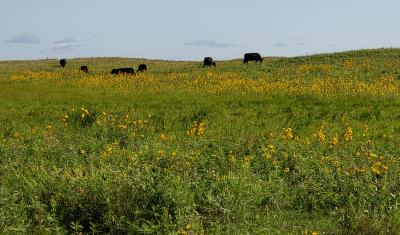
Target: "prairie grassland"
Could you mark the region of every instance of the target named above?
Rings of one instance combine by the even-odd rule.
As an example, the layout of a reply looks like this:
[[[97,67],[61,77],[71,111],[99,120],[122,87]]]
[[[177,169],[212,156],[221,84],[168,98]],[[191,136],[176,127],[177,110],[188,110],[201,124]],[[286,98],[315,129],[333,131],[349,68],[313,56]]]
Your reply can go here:
[[[364,233],[377,234],[396,233],[400,228],[400,149],[400,49],[380,49],[290,58],[266,58],[262,64],[243,65],[240,60],[217,62],[217,68],[202,68],[201,62],[181,62],[115,58],[69,59],[65,69],[57,67],[57,60],[0,62],[0,232],[5,233],[81,233],[152,234],[156,233],[197,234],[288,234],[355,234]],[[146,62],[150,71],[132,76],[124,75],[112,76],[108,73],[115,67],[135,67]],[[78,70],[82,64],[89,65],[89,75]]]

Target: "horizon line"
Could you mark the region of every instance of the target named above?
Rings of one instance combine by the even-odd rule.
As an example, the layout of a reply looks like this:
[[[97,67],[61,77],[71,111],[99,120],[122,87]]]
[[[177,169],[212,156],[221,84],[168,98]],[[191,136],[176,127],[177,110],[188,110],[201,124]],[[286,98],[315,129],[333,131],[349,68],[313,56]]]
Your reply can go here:
[[[159,61],[182,62],[198,62],[204,59],[196,60],[190,60],[170,59],[150,58],[136,57],[114,56],[89,56],[87,57],[62,57],[58,58],[54,57],[39,58],[25,59],[0,59],[0,62],[24,61],[29,61],[52,60],[67,59],[72,60],[85,59],[108,58],[131,59],[141,60],[154,61]],[[340,51],[328,52],[320,52],[308,54],[289,56],[276,56],[272,55],[268,56],[262,56],[262,58],[286,58],[307,57],[321,55],[336,54],[354,52],[360,51],[377,50],[391,50],[395,49],[400,50],[400,47],[378,47],[374,48],[370,48],[352,49]],[[229,61],[240,60],[244,58],[232,58],[230,59],[223,59],[217,61]]]

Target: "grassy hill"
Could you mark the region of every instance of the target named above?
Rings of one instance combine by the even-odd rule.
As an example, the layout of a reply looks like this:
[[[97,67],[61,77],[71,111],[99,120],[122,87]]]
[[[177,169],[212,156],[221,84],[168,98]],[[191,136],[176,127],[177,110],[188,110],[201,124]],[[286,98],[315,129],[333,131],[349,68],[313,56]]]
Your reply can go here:
[[[400,153],[400,49],[374,49],[339,53],[286,58],[265,58],[263,63],[244,65],[241,60],[217,61],[217,68],[202,68],[202,62],[186,62],[120,58],[94,58],[68,59],[66,68],[58,67],[58,60],[0,61],[0,232],[5,233],[25,232],[50,233],[132,233],[225,234],[326,233],[365,234],[397,233],[400,225],[399,157]],[[149,71],[132,76],[110,74],[111,68],[136,67],[143,62],[148,65]],[[88,75],[78,71],[81,64],[89,67]]]

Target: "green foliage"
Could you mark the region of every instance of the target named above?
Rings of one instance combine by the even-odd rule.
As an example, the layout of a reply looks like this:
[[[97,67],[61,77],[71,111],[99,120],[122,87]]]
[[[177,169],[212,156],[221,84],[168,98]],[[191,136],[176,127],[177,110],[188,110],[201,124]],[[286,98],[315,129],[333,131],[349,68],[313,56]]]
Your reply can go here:
[[[241,94],[234,92],[219,94],[200,94],[174,88],[164,93],[144,91],[128,93],[100,88],[74,87],[66,83],[35,81],[10,81],[9,77],[24,70],[55,70],[56,60],[30,61],[0,62],[0,217],[0,233],[60,233],[163,234],[292,234],[309,234],[313,232],[333,234],[376,234],[397,233],[400,225],[400,167],[399,163],[400,149],[399,96],[345,96],[325,97],[309,95],[269,94]],[[220,61],[217,68],[206,68],[204,73],[215,70],[243,74],[256,80],[267,76],[270,80],[291,79],[302,76],[308,81],[317,77],[330,75],[338,80],[353,76],[360,80],[374,80],[383,73],[395,75],[399,72],[394,64],[399,63],[399,49],[359,51],[291,58],[266,58],[262,64],[243,65],[241,61]],[[144,63],[150,65],[148,73],[158,74],[183,73],[204,69],[194,62],[149,61],[111,58],[68,60],[64,80],[75,80],[73,69],[87,63],[93,73],[101,75],[112,68]],[[298,65],[313,65],[314,70],[299,74]],[[350,60],[357,65],[349,69],[343,68],[343,63]],[[322,65],[329,64],[333,69],[329,71]]]

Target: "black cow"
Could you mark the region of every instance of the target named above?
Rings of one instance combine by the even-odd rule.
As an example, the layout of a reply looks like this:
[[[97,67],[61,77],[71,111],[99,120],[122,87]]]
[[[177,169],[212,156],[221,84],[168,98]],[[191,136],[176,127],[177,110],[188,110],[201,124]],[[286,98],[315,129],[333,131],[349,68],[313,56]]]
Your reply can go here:
[[[248,61],[255,61],[257,64],[257,60],[258,61],[262,62],[263,60],[263,59],[260,55],[259,53],[246,53],[244,56],[243,64],[244,63],[248,63]]]
[[[138,67],[138,71],[140,72],[145,71],[147,71],[147,65],[145,64],[140,64]]]
[[[80,67],[80,71],[87,73],[88,73],[88,67],[85,65]]]
[[[211,57],[205,57],[204,60],[204,67],[208,66],[207,67],[213,66],[216,67],[216,64]]]
[[[131,75],[135,74],[134,71],[134,69],[132,68],[120,68],[116,69],[112,69],[111,74],[125,74],[123,73],[129,74],[133,74]]]
[[[62,68],[63,67],[64,68],[66,66],[67,62],[67,60],[65,59],[61,59],[59,62]]]

